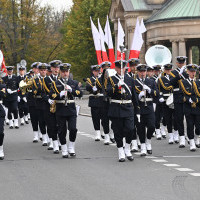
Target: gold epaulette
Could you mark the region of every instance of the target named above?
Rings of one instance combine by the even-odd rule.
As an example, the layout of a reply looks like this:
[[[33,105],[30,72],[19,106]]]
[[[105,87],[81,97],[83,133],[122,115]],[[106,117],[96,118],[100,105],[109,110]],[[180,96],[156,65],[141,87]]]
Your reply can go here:
[[[101,87],[102,89],[102,86],[98,79],[97,77],[96,82],[100,89]]]
[[[197,86],[195,82],[193,82],[193,88],[195,93],[199,98],[200,96],[200,94],[198,90]]]
[[[44,79],[43,77],[43,86],[48,93],[50,93],[50,91],[47,87]]]
[[[35,78],[33,78],[33,83],[36,89],[38,89],[38,87],[36,83]]]
[[[168,91],[173,89],[173,86],[166,87],[163,82],[161,78],[159,78],[159,82],[163,88],[163,89],[168,90]]]
[[[142,91],[140,90],[138,90],[140,89],[136,86],[135,85],[136,92],[139,93]]]
[[[181,82],[183,81],[180,81],[180,85],[182,89],[182,90],[185,94],[190,96],[192,94],[190,92],[186,91],[186,90],[183,83]]]
[[[107,81],[108,83],[107,77],[104,82],[104,88],[107,89]]]
[[[53,83],[54,89],[59,95],[59,92],[55,83],[55,81],[51,82]]]
[[[171,72],[170,71],[170,75],[175,78],[176,76]]]
[[[90,79],[91,78],[87,78],[87,82],[91,85],[93,85]]]

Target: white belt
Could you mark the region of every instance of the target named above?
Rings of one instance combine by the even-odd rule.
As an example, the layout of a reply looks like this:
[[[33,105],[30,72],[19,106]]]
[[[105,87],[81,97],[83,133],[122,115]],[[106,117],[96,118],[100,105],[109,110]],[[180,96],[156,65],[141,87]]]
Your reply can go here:
[[[4,101],[0,100],[0,104],[4,103],[2,102]]]
[[[175,89],[172,90],[174,91],[179,91],[179,88],[175,88]]]
[[[110,102],[112,103],[125,104],[129,104],[133,102],[130,100],[119,100],[111,99]]]
[[[161,93],[160,91],[160,95],[163,95],[162,91]]]
[[[91,94],[88,96],[100,97],[101,96],[105,96],[102,94],[98,93],[97,95]]]
[[[153,101],[153,98],[147,98],[145,99],[143,98],[139,101],[144,102],[146,101],[147,102]]]
[[[66,100],[68,101],[62,100],[56,100],[56,103],[62,104],[69,103],[75,103],[75,101],[73,100]]]
[[[40,96],[35,96],[35,98],[39,99],[43,98]]]
[[[172,94],[163,94],[163,96],[170,96]]]

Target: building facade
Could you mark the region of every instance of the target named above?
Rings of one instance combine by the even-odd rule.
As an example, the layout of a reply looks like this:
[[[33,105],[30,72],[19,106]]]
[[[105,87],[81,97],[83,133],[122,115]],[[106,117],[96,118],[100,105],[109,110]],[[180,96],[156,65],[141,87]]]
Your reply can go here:
[[[188,57],[188,63],[192,63],[192,47],[196,46],[200,49],[200,0],[112,0],[110,11],[110,18],[114,24],[115,38],[115,45],[117,42],[117,32],[118,28],[117,23],[118,18],[120,18],[123,27],[125,31],[125,45],[130,49],[131,44],[135,28],[137,18],[143,18],[147,29],[147,31],[143,36],[144,41],[145,41],[141,51],[140,58],[143,63],[145,62],[145,53],[150,47],[154,45],[159,44],[163,45],[167,47],[171,50],[173,59],[173,63],[175,64],[175,58],[179,55]],[[128,58],[128,53],[126,54],[127,58]]]

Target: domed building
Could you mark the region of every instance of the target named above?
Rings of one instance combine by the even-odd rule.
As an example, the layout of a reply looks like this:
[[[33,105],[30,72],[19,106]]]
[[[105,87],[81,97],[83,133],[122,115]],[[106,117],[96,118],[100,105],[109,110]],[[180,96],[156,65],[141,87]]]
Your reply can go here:
[[[175,57],[179,55],[188,57],[188,63],[192,63],[192,47],[197,46],[200,53],[200,0],[112,0],[110,12],[110,19],[114,22],[115,38],[115,42],[117,42],[117,19],[120,18],[123,27],[125,31],[126,39],[125,44],[130,48],[137,18],[142,19],[143,17],[147,30],[143,37],[145,41],[140,55],[140,59],[144,62],[144,55],[148,48],[156,44],[161,44],[167,46],[172,52],[173,59],[173,63],[175,63]]]

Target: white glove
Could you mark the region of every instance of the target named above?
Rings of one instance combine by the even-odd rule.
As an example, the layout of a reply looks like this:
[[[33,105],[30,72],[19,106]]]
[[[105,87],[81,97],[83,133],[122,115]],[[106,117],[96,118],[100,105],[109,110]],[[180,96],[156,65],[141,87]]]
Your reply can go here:
[[[62,98],[64,95],[65,97],[66,91],[65,92],[64,90],[60,92],[60,97]]]
[[[146,89],[149,94],[151,93],[151,89],[146,85],[144,85],[143,88],[145,91]]]
[[[52,105],[54,102],[54,100],[48,99],[49,104]]]
[[[182,75],[186,68],[184,65],[180,70],[179,74]]]
[[[93,92],[96,92],[97,91],[97,87],[95,86],[92,88]]]
[[[125,85],[125,84],[123,80],[119,80],[118,85],[118,87]]]
[[[164,102],[164,98],[163,97],[159,99],[159,102],[162,103]]]
[[[140,123],[140,116],[141,118],[140,114],[138,114],[136,115],[139,123]]]
[[[71,93],[72,91],[72,90],[71,86],[67,85],[67,91]]]
[[[18,100],[17,98],[18,102],[20,102],[21,98],[20,100],[20,96],[18,96]]]
[[[10,94],[12,94],[12,90],[11,89],[7,89],[7,92]]]
[[[189,101],[192,105],[193,102],[192,99],[190,97]]]
[[[139,95],[139,99],[140,101],[142,97],[145,96],[145,92],[143,91],[141,91]]]
[[[26,97],[23,97],[23,100],[26,104],[27,100]]]

